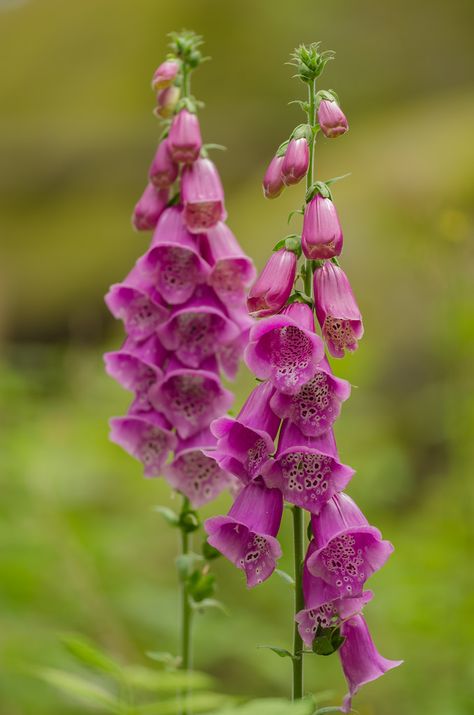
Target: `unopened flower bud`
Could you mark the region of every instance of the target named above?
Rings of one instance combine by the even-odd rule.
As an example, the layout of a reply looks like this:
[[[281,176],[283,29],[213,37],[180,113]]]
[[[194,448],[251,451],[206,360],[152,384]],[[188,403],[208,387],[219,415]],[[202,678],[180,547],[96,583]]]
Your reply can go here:
[[[174,85],[169,86],[159,91],[157,97],[157,106],[154,111],[155,115],[164,119],[171,117],[175,109],[180,97],[180,89]]]
[[[132,225],[138,231],[144,231],[154,229],[162,212],[165,210],[168,201],[169,195],[168,190],[158,190],[155,186],[150,183],[146,187],[144,192],[134,209],[132,217]]]
[[[302,249],[305,256],[311,259],[328,259],[340,255],[343,243],[343,235],[335,205],[329,198],[325,198],[317,193],[307,206],[304,216],[302,235]]]
[[[286,303],[292,291],[296,274],[297,258],[295,253],[281,249],[271,255],[263,270],[250,290],[247,303],[249,312],[257,317],[272,315],[280,311]]]
[[[152,79],[152,88],[155,90],[163,89],[171,85],[174,80],[175,80],[180,68],[180,63],[176,60],[167,60],[158,67],[155,72]]]
[[[270,199],[278,197],[283,190],[285,185],[282,176],[282,168],[284,157],[274,156],[268,167],[263,180],[263,188],[265,197]]]
[[[299,183],[300,180],[304,178],[307,172],[309,164],[309,147],[306,138],[298,138],[290,141],[281,166],[281,174],[284,184],[288,186]]]
[[[179,169],[178,165],[172,158],[169,149],[168,139],[164,139],[159,145],[156,153],[149,170],[149,179],[152,184],[161,189],[167,188],[173,184],[177,177]]]
[[[218,172],[212,161],[206,158],[199,158],[193,163],[185,167],[182,174],[181,191],[181,196],[184,209],[184,221],[190,233],[200,233],[214,226],[220,221],[225,220],[226,216],[224,204],[224,193]]]
[[[183,108],[174,118],[169,132],[168,141],[170,152],[173,159],[178,162],[185,163],[192,163],[198,158],[202,145],[201,133],[198,119],[196,115]]]
[[[328,138],[334,138],[348,131],[348,122],[343,112],[335,101],[322,100],[319,105],[317,111],[317,117],[322,133]]]

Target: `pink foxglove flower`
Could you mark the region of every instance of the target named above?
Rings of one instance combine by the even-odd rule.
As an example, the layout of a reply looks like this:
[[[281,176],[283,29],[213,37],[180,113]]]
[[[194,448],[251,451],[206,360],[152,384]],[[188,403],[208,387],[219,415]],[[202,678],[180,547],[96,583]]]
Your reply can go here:
[[[105,298],[106,305],[114,317],[123,321],[127,334],[135,340],[143,340],[151,336],[156,330],[159,325],[165,321],[168,315],[168,311],[150,281],[144,277],[135,267],[122,282],[111,286]]]
[[[249,331],[253,322],[246,312],[240,314],[236,311],[228,310],[232,318],[238,326],[240,331],[237,337],[230,342],[219,346],[217,352],[217,357],[220,367],[226,376],[231,380],[235,379],[238,371],[245,348],[248,343]],[[252,322],[245,325],[241,317]]]
[[[110,420],[110,440],[123,448],[132,456],[143,463],[145,477],[159,477],[169,452],[176,447],[176,438],[171,430],[171,426],[161,414],[154,412],[143,415],[128,415],[124,417],[115,417]]]
[[[311,259],[328,259],[340,255],[343,244],[343,235],[335,205],[329,198],[325,198],[318,193],[311,200],[307,206],[304,215],[302,235],[302,249],[305,256]]]
[[[271,407],[282,419],[287,418],[296,425],[305,436],[315,437],[321,435],[331,428],[340,413],[342,402],[348,399],[351,389],[348,382],[334,376],[331,371],[327,360],[323,359],[319,365],[313,377],[307,382],[294,394],[290,395],[276,391],[271,400]]]
[[[205,523],[205,528],[209,536],[208,541],[238,568],[244,571],[249,588],[258,585],[268,578],[274,571],[277,559],[281,556],[281,548],[276,538],[280,525],[283,508],[281,492],[276,489],[269,489],[258,483],[252,482],[241,491],[229,512],[227,517],[221,516],[210,518]]]
[[[329,261],[315,271],[314,278],[314,287],[316,314],[321,327],[323,336],[330,352],[335,357],[344,358],[344,349],[354,351],[358,346],[358,341],[362,336],[364,331],[361,314],[356,302],[348,279],[342,268]]]
[[[309,146],[305,137],[297,139],[291,139],[288,145],[281,168],[281,174],[283,182],[286,186],[297,184],[305,177],[308,170],[309,162]]]
[[[166,302],[172,305],[182,304],[192,296],[198,285],[206,281],[209,274],[210,268],[206,261],[201,257],[196,239],[184,226],[181,207],[175,206],[167,209],[163,214],[156,228],[151,245],[146,254],[137,261],[137,270],[156,286],[157,291],[162,295]]]
[[[152,89],[157,90],[170,86],[177,76],[180,69],[180,64],[178,60],[170,59],[159,65],[154,74],[152,80]]]
[[[383,566],[393,550],[392,543],[382,539],[380,531],[371,525],[351,498],[343,493],[334,495],[326,504],[317,517],[313,516],[311,522],[317,548],[308,560],[307,565],[311,574],[322,579],[332,590],[334,598],[349,596],[356,596],[362,593],[363,585],[371,575]]]
[[[219,222],[213,227],[207,230],[205,235],[201,236],[201,252],[205,259],[212,266],[208,281],[219,297],[225,304],[228,309],[236,308],[240,311],[245,297],[245,290],[255,279],[256,273],[253,261],[244,253],[231,230],[225,223]]]
[[[348,122],[343,112],[335,101],[322,100],[319,105],[317,111],[317,117],[322,133],[328,138],[334,138],[348,131]]]
[[[270,163],[266,171],[263,181],[263,188],[265,197],[270,199],[278,197],[282,192],[285,186],[282,176],[282,168],[284,157],[282,156],[275,156]]]
[[[314,321],[312,309],[304,303],[295,302],[286,307],[281,314],[266,318],[254,326],[250,331],[249,344],[245,352],[245,360],[250,370],[260,379],[269,379],[279,391],[289,394],[294,394],[315,374],[317,366],[324,356],[324,346],[322,340],[314,331]]]
[[[198,159],[202,145],[201,133],[198,119],[196,115],[183,108],[174,118],[168,136],[168,143],[171,155],[174,161],[182,163],[192,163]]]
[[[329,499],[346,487],[354,474],[354,469],[342,464],[332,455],[334,440],[331,430],[318,438],[306,438],[291,422],[285,421],[281,430],[275,459],[268,462],[263,471],[263,477],[267,486],[279,488],[282,492],[285,500],[314,514],[318,514]]]
[[[273,253],[270,257],[249,293],[247,303],[249,312],[256,317],[263,317],[277,313],[284,307],[292,291],[297,269],[297,259],[296,254],[283,248]]]
[[[167,139],[164,139],[159,145],[149,170],[149,179],[152,184],[158,188],[162,189],[169,188],[175,181],[178,175],[179,168],[177,163],[172,160]]]
[[[135,206],[132,217],[132,225],[138,231],[146,231],[154,229],[161,215],[166,207],[169,197],[169,192],[166,190],[159,190],[150,183],[146,187],[143,194]]]
[[[211,423],[211,430],[217,438],[216,459],[238,477],[244,481],[248,481],[259,475],[262,466],[274,450],[274,441],[280,424],[280,420],[271,409],[269,403],[274,389],[270,383],[261,383],[252,392],[236,418],[224,416]],[[232,458],[231,462],[222,460],[228,457]]]
[[[157,96],[157,106],[154,111],[154,114],[159,117],[166,119],[172,116],[180,98],[180,89],[173,85],[160,90]]]
[[[404,660],[389,660],[380,655],[376,649],[369,632],[365,619],[360,615],[355,615],[351,618],[343,622],[341,629],[341,635],[346,639],[339,650],[339,655],[346,680],[349,688],[349,692],[344,699],[343,705],[341,709],[342,713],[351,713],[352,697],[357,693],[361,686],[376,679],[389,670],[402,664]]]
[[[227,216],[224,205],[224,193],[220,178],[214,163],[206,158],[200,158],[185,167],[182,174],[181,197],[184,208],[184,221],[189,231],[193,233],[200,233],[206,231],[214,226],[220,221],[225,220]]]

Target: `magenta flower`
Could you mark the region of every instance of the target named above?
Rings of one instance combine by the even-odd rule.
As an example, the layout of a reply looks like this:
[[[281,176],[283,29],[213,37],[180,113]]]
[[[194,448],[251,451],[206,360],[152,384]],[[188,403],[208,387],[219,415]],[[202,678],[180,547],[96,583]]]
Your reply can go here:
[[[392,544],[382,538],[379,530],[369,524],[367,520],[351,498],[342,492],[334,495],[326,504],[317,517],[313,516],[311,522],[317,548],[308,560],[307,565],[311,574],[322,579],[333,589],[334,598],[359,595],[362,591],[364,583],[372,574],[383,566],[393,550]]]
[[[306,138],[291,139],[288,145],[281,168],[281,174],[284,184],[288,186],[296,184],[304,178],[308,170],[309,162],[309,147]]]
[[[171,155],[174,161],[187,164],[196,161],[199,156],[202,144],[199,122],[197,116],[184,108],[174,116],[168,137],[168,143]]]
[[[114,317],[123,321],[127,334],[135,340],[144,340],[152,335],[160,324],[165,321],[168,315],[168,310],[163,304],[158,294],[153,291],[153,286],[150,281],[141,275],[140,271],[135,267],[121,283],[112,285],[104,299],[107,306]]]
[[[249,327],[245,328],[240,328],[241,331],[236,338],[228,343],[219,345],[216,353],[218,362],[221,369],[229,380],[234,380],[238,372],[243,354],[248,341]],[[231,317],[235,319],[235,314]]]
[[[151,281],[166,302],[174,305],[184,303],[192,296],[197,286],[206,281],[211,267],[203,260],[199,253],[196,238],[188,232],[183,222],[182,211],[180,207],[175,206],[167,209],[163,214],[156,228],[150,248],[137,262],[137,269],[140,274],[146,276],[147,280]]]
[[[168,188],[174,183],[177,178],[179,169],[178,165],[171,157],[167,139],[164,139],[159,145],[149,170],[149,181],[155,186],[160,189],[164,189]]]
[[[143,231],[152,230],[156,225],[167,204],[169,198],[169,194],[167,190],[158,190],[150,182],[146,187],[141,197],[135,206],[132,216],[132,226],[138,231]]]
[[[198,508],[214,499],[225,489],[229,488],[232,483],[232,476],[220,467],[216,460],[204,453],[216,445],[216,438],[207,429],[185,440],[179,439],[176,447],[173,461],[163,468],[163,475],[171,486],[178,491],[187,496],[194,508]]]
[[[133,457],[142,462],[144,469],[144,476],[153,477],[159,476],[169,453],[176,445],[176,437],[171,431],[170,425],[162,415],[152,411],[144,415],[128,415],[124,417],[115,417],[110,419],[110,440],[123,448]]]
[[[276,538],[282,518],[283,504],[281,493],[275,489],[269,489],[256,482],[252,482],[243,489],[235,501],[227,517],[221,516],[208,519],[205,523],[209,544],[218,550],[238,568],[244,571],[248,588],[254,587],[268,578],[274,571],[277,559],[281,556],[281,548]]]
[[[358,346],[358,341],[362,336],[364,331],[361,314],[354,297],[350,284],[346,275],[340,267],[328,261],[315,271],[314,278],[314,286],[316,314],[321,327],[323,336],[330,352],[334,357],[344,358],[344,349],[354,351]]]
[[[284,157],[282,156],[274,156],[267,169],[263,181],[263,186],[264,196],[270,199],[278,197],[282,192],[285,186],[282,176],[282,168]]]
[[[240,332],[238,326],[227,317],[224,308],[211,289],[205,291],[196,291],[193,297],[185,303],[174,308],[171,312],[169,319],[158,328],[158,334],[166,349],[174,352],[178,359],[187,366],[197,368],[207,358],[215,354],[220,345],[224,345],[237,338]]]
[[[215,456],[221,464],[224,458],[229,457],[236,461],[226,462],[227,466],[231,472],[244,481],[251,480],[259,474],[262,466],[274,450],[274,440],[278,431],[280,420],[271,409],[269,402],[274,389],[270,383],[266,382],[257,386],[250,395],[236,418],[225,416],[218,419],[211,424],[211,430],[218,440]]]
[[[348,122],[343,112],[335,101],[322,100],[319,105],[317,111],[317,117],[322,133],[328,138],[334,138],[348,131]]]
[[[304,435],[314,437],[321,435],[331,428],[340,413],[342,402],[348,399],[351,390],[350,385],[347,381],[335,377],[332,373],[327,360],[323,359],[319,365],[313,377],[307,382],[293,395],[277,392],[272,396],[271,403],[272,410],[283,419],[287,418],[297,426]]]
[[[231,230],[225,223],[219,222],[213,227],[207,230],[206,234],[201,237],[201,251],[203,256],[212,267],[208,282],[229,310],[235,308],[241,310],[245,295],[245,289],[255,280],[256,274],[253,262],[242,250]]]
[[[342,623],[341,634],[346,638],[338,652],[346,680],[349,688],[349,692],[344,699],[343,705],[341,709],[342,713],[351,713],[352,697],[357,693],[361,686],[376,679],[389,670],[402,664],[404,660],[389,660],[380,655],[376,649],[369,632],[365,619],[360,615],[356,615]]]
[[[313,514],[318,514],[329,499],[346,487],[354,474],[354,470],[348,466],[341,464],[330,452],[334,437],[330,431],[318,439],[305,437],[291,422],[285,421],[281,430],[277,452],[274,460],[269,461],[264,467],[263,476],[266,486],[280,488],[285,500],[305,509]],[[328,441],[329,451],[324,450]]]
[[[254,317],[263,317],[277,313],[284,307],[292,291],[296,275],[297,263],[296,253],[283,249],[273,252],[249,293],[247,301],[248,310]]]
[[[304,215],[301,246],[304,254],[309,259],[328,259],[340,255],[343,244],[343,236],[336,208],[331,200],[316,193],[307,206]]]
[[[159,90],[169,86],[176,78],[180,69],[180,64],[178,60],[171,59],[164,62],[156,69],[152,79],[152,89]]]
[[[163,413],[166,417],[175,427],[179,436],[184,439],[192,436],[208,427],[211,421],[227,411],[233,401],[233,394],[222,386],[217,371],[217,363],[213,357],[205,361],[199,370],[191,369],[184,366],[175,358],[171,358],[169,363],[167,372],[162,381],[152,386],[149,392],[149,398],[155,409]]]
[[[266,318],[250,329],[249,344],[245,352],[245,361],[251,371],[260,379],[269,379],[279,391],[289,394],[294,394],[315,374],[317,366],[324,356],[324,346],[322,340],[314,331],[314,321],[312,309],[304,303],[295,302],[286,307],[281,314]]]
[[[157,105],[154,111],[155,116],[157,116],[166,119],[172,116],[180,98],[180,89],[176,86],[172,85],[159,91],[157,97]]]
[[[212,161],[206,158],[199,158],[193,163],[186,166],[183,170],[181,181],[181,197],[184,208],[184,221],[189,231],[193,233],[198,233],[206,231],[214,226],[220,221],[224,221],[227,216],[224,205],[224,192],[217,169]]]

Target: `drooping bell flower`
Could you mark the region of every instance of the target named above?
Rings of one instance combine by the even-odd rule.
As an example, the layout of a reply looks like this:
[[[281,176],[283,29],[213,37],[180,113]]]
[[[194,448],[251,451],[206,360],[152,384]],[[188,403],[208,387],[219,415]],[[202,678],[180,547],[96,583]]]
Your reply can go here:
[[[334,437],[331,429],[319,438],[309,438],[304,436],[295,425],[285,420],[280,433],[278,447],[274,460],[270,460],[264,467],[262,473],[266,486],[280,488],[285,500],[314,514],[318,514],[330,498],[345,488],[354,474],[354,469],[339,462],[331,453],[335,449]]]
[[[263,181],[263,186],[264,196],[270,199],[278,197],[282,192],[285,186],[282,176],[282,168],[284,157],[282,156],[274,156],[267,169]]]
[[[180,64],[178,60],[171,59],[164,62],[156,69],[152,79],[152,89],[157,91],[171,85],[176,78],[180,68]]]
[[[164,366],[167,353],[155,335],[143,342],[137,343],[128,338],[120,350],[104,354],[105,367],[108,374],[126,389],[135,393],[135,399],[130,410],[132,413],[146,412],[153,409],[148,397],[149,388],[154,384],[162,379]]]
[[[150,248],[137,262],[137,270],[151,281],[167,303],[174,305],[184,303],[192,296],[197,286],[206,281],[210,270],[209,265],[200,256],[196,239],[185,227],[182,216],[182,207],[174,206],[167,209],[161,217],[156,228]]]
[[[265,266],[250,290],[247,301],[248,310],[255,317],[263,317],[275,314],[283,308],[291,294],[296,275],[297,263],[297,257],[295,253],[282,248],[271,255]]]
[[[240,331],[236,338],[228,343],[222,344],[219,346],[216,354],[219,365],[228,379],[234,380],[237,374],[245,348],[248,343],[250,325],[243,327],[238,319],[238,315],[232,313],[232,319],[236,321]],[[243,316],[250,318],[246,312]]]
[[[321,327],[322,333],[330,353],[335,357],[344,358],[344,350],[354,351],[358,346],[358,341],[363,335],[364,331],[361,314],[356,302],[348,279],[344,271],[331,261],[327,261],[314,272],[314,289],[316,314]]]
[[[289,186],[299,183],[305,177],[308,170],[309,162],[309,148],[307,140],[304,138],[295,138],[291,139],[286,150],[281,169],[281,173],[282,179],[285,185]]]
[[[159,91],[157,97],[157,105],[154,111],[155,116],[166,119],[172,116],[180,98],[180,89],[176,86],[172,85]]]
[[[379,654],[373,642],[365,619],[359,614],[343,622],[341,628],[341,634],[345,640],[338,652],[346,680],[350,691],[345,697],[341,709],[342,713],[351,713],[352,698],[362,686],[378,678],[386,672],[402,664],[404,660],[392,660],[385,658]]]
[[[317,119],[323,134],[328,138],[334,138],[348,131],[348,123],[346,118],[336,101],[322,100],[319,104],[317,111]]]
[[[306,207],[304,216],[301,245],[304,255],[310,259],[328,259],[340,255],[343,244],[343,235],[335,205],[329,198],[325,198],[318,193],[314,196]]]
[[[304,435],[314,437],[321,435],[331,428],[340,413],[342,402],[348,399],[351,389],[350,385],[347,381],[334,376],[325,357],[318,366],[313,377],[307,382],[294,394],[290,395],[276,391],[271,400],[271,406],[274,412],[282,418],[286,418],[295,424]]]
[[[124,280],[120,283],[112,285],[105,297],[105,303],[114,317],[123,321],[127,335],[136,340],[144,340],[152,335],[160,324],[165,321],[169,312],[162,302],[149,279],[141,274],[140,270],[134,267]]]
[[[168,141],[165,138],[159,145],[149,170],[149,179],[152,184],[158,188],[162,189],[169,188],[177,178],[179,169],[178,164],[174,162],[169,151]]]
[[[241,310],[245,294],[245,290],[255,279],[256,273],[253,261],[244,253],[231,230],[225,223],[220,222],[208,230],[201,238],[201,252],[206,261],[212,266],[208,281],[219,297],[230,310],[237,308]]]
[[[206,158],[200,158],[184,168],[181,179],[181,198],[184,209],[183,217],[188,230],[193,233],[200,233],[206,231],[214,226],[220,221],[224,221],[227,216],[224,205],[224,193],[220,178],[216,167],[212,161]]]
[[[183,439],[188,438],[208,427],[211,421],[227,411],[233,402],[234,395],[222,386],[218,373],[217,363],[214,358],[210,358],[204,362],[199,370],[187,368],[177,359],[173,357],[169,362],[167,371],[162,381],[152,386],[149,392],[149,398],[155,409],[163,413],[168,420],[175,426],[178,434]]]
[[[276,536],[280,526],[283,508],[283,499],[278,489],[269,489],[256,482],[251,482],[240,492],[227,516],[219,516],[208,519],[204,526],[208,535],[208,542],[245,573],[248,588],[256,586],[268,578],[274,571],[277,559],[281,556],[281,548]]]
[[[250,370],[260,379],[269,379],[278,390],[287,394],[294,394],[315,374],[317,366],[324,356],[324,346],[322,340],[314,331],[314,321],[312,309],[305,303],[296,302],[286,307],[280,314],[266,318],[252,327],[249,337],[249,344],[245,351],[245,361]]]
[[[371,575],[383,566],[394,549],[389,541],[383,540],[380,531],[371,525],[351,498],[344,493],[337,493],[325,505],[318,516],[312,516],[311,525],[317,548],[308,560],[307,565],[311,574],[322,579],[333,589],[334,597],[356,596],[362,593],[363,585]]]
[[[169,422],[160,414],[152,411],[144,415],[130,414],[124,417],[114,417],[109,422],[111,430],[109,436],[111,441],[119,445],[133,457],[142,462],[144,469],[144,474],[147,478],[160,476],[163,466],[170,451],[176,447],[176,438],[172,431]]]
[[[186,496],[195,509],[215,499],[224,490],[229,488],[233,483],[231,475],[222,468],[215,459],[207,455],[204,451],[214,448],[217,439],[211,434],[211,430],[207,429],[185,440],[179,439],[176,447],[173,461],[163,468],[163,475],[172,487]]]
[[[232,457],[237,463],[229,463],[229,469],[236,476],[246,482],[258,476],[262,466],[274,450],[274,440],[278,431],[280,420],[271,409],[269,402],[274,389],[270,383],[264,382],[257,386],[250,395],[236,418],[225,416],[214,421],[211,425],[211,430],[218,440],[215,455],[220,463],[224,457]]]
[[[308,547],[303,568],[302,583],[305,608],[297,613],[295,619],[298,624],[298,630],[303,641],[310,649],[319,629],[334,628],[340,627],[343,621],[361,612],[364,606],[372,599],[373,595],[372,591],[365,591],[360,596],[331,599],[327,600],[325,584],[321,579],[312,575],[308,569],[307,562],[317,547],[313,538]]]
[[[159,327],[158,334],[163,344],[167,350],[172,351],[183,364],[190,367],[198,368],[205,359],[215,354],[220,345],[225,345],[239,336],[239,327],[226,316],[224,307],[210,288],[206,290],[198,289],[192,298],[185,303],[174,308],[171,312],[168,320]]]
[[[182,109],[173,119],[168,136],[168,142],[171,155],[174,161],[187,164],[196,161],[199,155],[202,146],[202,142],[199,122],[197,116],[186,109]]]
[[[165,209],[169,198],[169,192],[166,190],[159,190],[149,182],[146,187],[141,197],[135,206],[132,216],[132,225],[135,230],[140,231],[146,231],[154,229],[161,215]]]

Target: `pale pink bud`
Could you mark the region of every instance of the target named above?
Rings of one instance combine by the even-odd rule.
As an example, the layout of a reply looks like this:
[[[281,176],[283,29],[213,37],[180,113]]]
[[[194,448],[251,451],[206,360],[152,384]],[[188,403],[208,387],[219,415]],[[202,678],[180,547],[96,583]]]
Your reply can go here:
[[[275,314],[284,307],[292,291],[296,274],[297,258],[295,253],[282,249],[271,255],[263,270],[250,290],[247,302],[249,312],[256,317],[262,317]]]
[[[328,138],[334,138],[348,131],[348,122],[343,112],[335,101],[322,100],[318,106],[317,115],[318,122],[323,133]]]
[[[170,130],[168,138],[168,143],[171,155],[175,161],[185,163],[193,163],[199,156],[202,145],[201,133],[198,119],[196,115],[183,108],[174,118]]]
[[[267,169],[263,181],[263,188],[265,197],[270,199],[278,197],[284,189],[284,184],[282,176],[282,165],[285,157],[274,156]]]
[[[174,80],[175,80],[180,68],[180,63],[176,60],[167,60],[158,67],[155,72],[152,79],[152,88],[155,90],[159,90],[171,85]]]
[[[161,189],[167,188],[173,184],[178,175],[179,168],[177,163],[173,161],[169,149],[168,140],[164,139],[159,145],[149,171],[149,179],[152,184]]]
[[[214,226],[220,221],[225,220],[226,216],[224,204],[224,193],[218,172],[212,161],[206,158],[199,158],[192,164],[185,167],[182,173],[181,188],[181,197],[184,209],[183,217],[187,228],[192,233],[200,233]]]
[[[155,115],[164,118],[168,118],[172,116],[180,97],[180,89],[173,85],[172,85],[160,91],[157,96],[157,106],[154,111]]]
[[[159,190],[150,183],[146,187],[144,192],[134,209],[132,217],[132,225],[138,231],[144,231],[154,229],[162,212],[166,207],[169,197],[168,190]]]
[[[281,168],[281,174],[284,184],[288,186],[293,184],[297,184],[300,180],[304,178],[307,172],[309,163],[309,147],[306,138],[300,138],[291,140],[286,151]]]
[[[327,259],[340,255],[343,243],[343,235],[335,205],[329,198],[325,198],[317,193],[307,206],[304,216],[302,235],[302,249],[305,256],[311,259]]]

